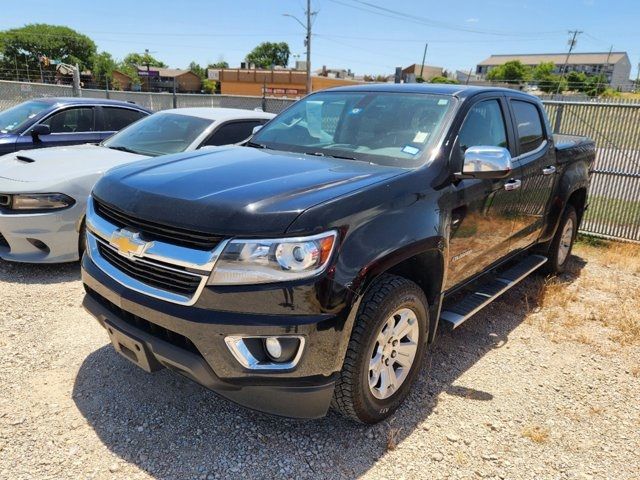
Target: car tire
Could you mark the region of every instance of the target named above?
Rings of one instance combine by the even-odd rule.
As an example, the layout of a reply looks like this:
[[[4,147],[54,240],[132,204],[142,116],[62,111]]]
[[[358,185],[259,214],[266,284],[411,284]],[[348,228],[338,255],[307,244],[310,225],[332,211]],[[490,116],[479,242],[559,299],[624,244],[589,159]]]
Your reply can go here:
[[[86,250],[87,245],[86,238],[86,227],[85,220],[84,217],[80,225],[79,231],[78,246],[79,260],[81,261],[84,253]]]
[[[429,321],[427,300],[421,288],[413,282],[399,276],[384,274],[367,291],[359,308],[349,343],[343,366],[336,383],[332,404],[333,409],[354,421],[367,424],[380,422],[392,414],[406,398],[420,370],[424,354]]]
[[[552,274],[561,274],[566,270],[566,266],[571,255],[572,248],[577,235],[578,225],[578,220],[576,211],[573,205],[567,205],[564,211],[554,237],[549,247],[547,254],[548,261],[545,267],[546,272]]]

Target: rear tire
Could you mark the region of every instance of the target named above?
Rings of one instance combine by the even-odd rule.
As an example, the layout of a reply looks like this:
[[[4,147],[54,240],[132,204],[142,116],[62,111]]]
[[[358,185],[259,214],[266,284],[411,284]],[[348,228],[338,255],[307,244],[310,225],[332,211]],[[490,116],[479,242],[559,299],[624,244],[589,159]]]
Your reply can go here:
[[[571,255],[572,248],[577,235],[578,225],[577,213],[573,205],[567,205],[563,214],[558,228],[547,253],[548,261],[545,268],[547,273],[556,274],[561,274],[566,270],[566,266]]]
[[[357,422],[370,424],[380,422],[392,414],[401,404],[409,393],[421,366],[424,354],[428,329],[428,305],[424,293],[415,283],[401,277],[385,274],[370,287],[359,308],[342,369],[335,387],[332,407],[340,413]]]

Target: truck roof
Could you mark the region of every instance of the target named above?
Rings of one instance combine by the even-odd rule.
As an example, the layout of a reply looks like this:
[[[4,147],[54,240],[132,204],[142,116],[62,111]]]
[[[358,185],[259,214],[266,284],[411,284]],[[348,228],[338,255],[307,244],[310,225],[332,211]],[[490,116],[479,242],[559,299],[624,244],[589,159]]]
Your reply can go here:
[[[385,83],[372,83],[374,84],[358,85],[332,88],[331,91],[364,91],[387,92],[418,93],[430,94],[449,95],[464,98],[483,92],[490,92],[494,91],[503,92],[508,92],[514,94],[523,94],[520,91],[506,88],[495,87],[473,86],[454,84],[438,84],[416,83],[393,84]]]

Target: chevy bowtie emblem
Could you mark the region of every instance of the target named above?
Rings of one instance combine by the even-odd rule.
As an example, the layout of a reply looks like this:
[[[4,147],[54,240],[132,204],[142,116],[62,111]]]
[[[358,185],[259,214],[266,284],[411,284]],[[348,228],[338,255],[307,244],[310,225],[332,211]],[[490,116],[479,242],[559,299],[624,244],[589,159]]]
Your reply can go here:
[[[141,239],[140,233],[125,229],[121,229],[113,232],[109,243],[122,255],[130,258],[135,256],[140,258],[144,253],[154,242],[147,242]]]

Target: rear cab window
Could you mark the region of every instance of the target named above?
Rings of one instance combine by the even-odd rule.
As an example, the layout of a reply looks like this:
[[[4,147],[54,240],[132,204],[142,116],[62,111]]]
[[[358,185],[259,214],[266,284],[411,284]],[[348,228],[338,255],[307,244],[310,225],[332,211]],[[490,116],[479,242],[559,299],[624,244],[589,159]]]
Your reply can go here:
[[[533,103],[521,100],[511,100],[511,104],[517,129],[516,133],[520,149],[518,154],[523,155],[539,148],[543,143],[545,139],[545,130],[543,126],[543,121],[538,107]]]

